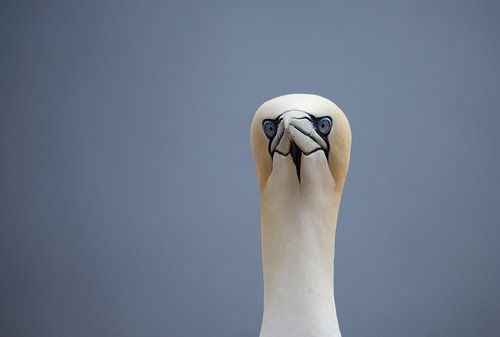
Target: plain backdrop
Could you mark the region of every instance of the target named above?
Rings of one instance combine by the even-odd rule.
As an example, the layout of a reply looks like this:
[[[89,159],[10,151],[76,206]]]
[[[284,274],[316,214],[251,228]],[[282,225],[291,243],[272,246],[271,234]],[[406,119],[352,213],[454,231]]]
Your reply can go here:
[[[178,1],[1,1],[0,10],[0,337],[118,337],[156,336],[179,337],[258,337],[262,310],[262,291],[259,194],[249,143],[249,127],[254,112],[262,102],[280,94],[299,92],[320,94],[335,101],[350,119],[353,135],[351,167],[344,193],[337,232],[335,293],[343,337],[500,337],[500,150],[500,3],[489,1]]]

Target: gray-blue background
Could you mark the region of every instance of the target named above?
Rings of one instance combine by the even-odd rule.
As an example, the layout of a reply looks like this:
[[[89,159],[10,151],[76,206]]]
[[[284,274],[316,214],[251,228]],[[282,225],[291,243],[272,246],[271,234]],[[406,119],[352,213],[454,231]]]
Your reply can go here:
[[[259,333],[262,304],[259,209],[257,184],[249,146],[249,127],[254,110],[267,98],[290,92],[317,93],[338,102],[350,119],[353,132],[352,159],[338,226],[335,287],[340,322],[344,337],[499,337],[500,297],[500,150],[500,6],[497,1],[281,1],[251,2],[221,1],[133,2],[120,1],[2,2],[0,10],[0,225],[0,337],[108,337],[112,336],[225,337],[256,337]]]

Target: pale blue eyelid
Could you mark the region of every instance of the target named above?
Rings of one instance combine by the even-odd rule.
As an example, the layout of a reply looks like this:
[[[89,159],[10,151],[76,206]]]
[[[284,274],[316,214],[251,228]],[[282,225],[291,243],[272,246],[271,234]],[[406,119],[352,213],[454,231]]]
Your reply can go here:
[[[317,123],[317,128],[321,133],[326,134],[330,132],[332,125],[332,123],[330,119],[326,117],[322,117]],[[328,126],[322,130],[321,125],[323,123],[326,122]]]
[[[277,129],[276,124],[269,120],[267,122],[266,120],[263,124],[264,133],[265,133],[267,137],[271,138],[275,136],[276,134]],[[274,128],[271,130],[268,128],[270,127]]]

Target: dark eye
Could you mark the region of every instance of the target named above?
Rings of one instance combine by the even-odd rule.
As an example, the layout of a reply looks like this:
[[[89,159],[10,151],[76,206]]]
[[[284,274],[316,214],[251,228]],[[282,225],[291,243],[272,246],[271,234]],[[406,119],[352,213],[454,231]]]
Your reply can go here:
[[[325,136],[330,132],[332,125],[331,119],[327,117],[323,117],[318,120],[316,124],[316,128],[318,131],[320,133]]]
[[[277,127],[274,121],[270,120],[265,120],[263,123],[263,129],[265,134],[268,138],[272,138],[276,135],[277,129]]]

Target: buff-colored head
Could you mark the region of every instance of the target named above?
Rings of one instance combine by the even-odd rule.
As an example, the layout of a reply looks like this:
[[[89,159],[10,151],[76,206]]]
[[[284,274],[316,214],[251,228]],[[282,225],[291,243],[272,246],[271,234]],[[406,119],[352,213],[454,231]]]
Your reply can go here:
[[[351,132],[348,120],[339,107],[329,100],[320,96],[307,94],[291,94],[274,98],[262,104],[256,112],[251,127],[251,140],[253,155],[256,165],[261,190],[264,189],[269,177],[278,167],[272,164],[280,157],[287,157],[291,160],[286,161],[286,165],[293,167],[297,177],[296,183],[300,185],[302,178],[315,179],[314,177],[304,177],[304,175],[315,175],[311,170],[300,170],[305,161],[310,160],[314,157],[315,164],[328,168],[334,183],[336,191],[341,192],[343,187],[349,164],[351,140]]]

